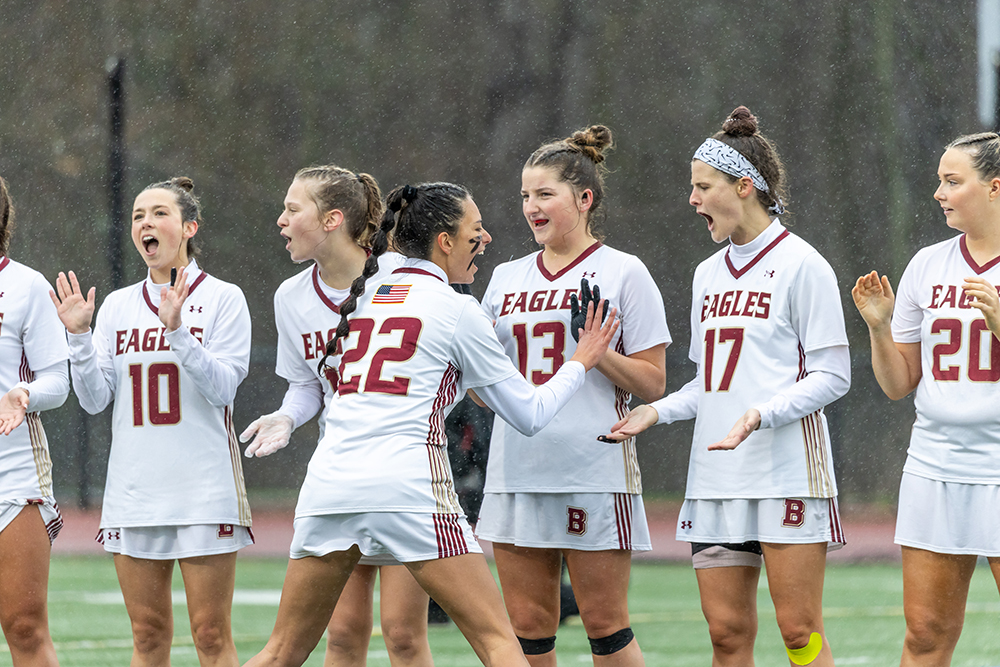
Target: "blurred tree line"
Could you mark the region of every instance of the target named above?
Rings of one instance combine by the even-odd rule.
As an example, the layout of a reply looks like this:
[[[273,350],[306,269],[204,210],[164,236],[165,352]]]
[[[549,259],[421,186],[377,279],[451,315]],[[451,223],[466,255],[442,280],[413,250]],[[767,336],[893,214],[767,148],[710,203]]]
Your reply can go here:
[[[668,390],[680,387],[695,371],[687,358],[691,278],[695,265],[716,249],[688,202],[690,155],[737,104],[748,105],[783,154],[790,176],[792,229],[822,251],[838,273],[852,348],[854,379],[852,393],[829,409],[842,498],[855,501],[894,499],[912,418],[911,398],[892,404],[877,388],[870,369],[867,334],[848,294],[856,276],[875,268],[895,282],[915,249],[952,235],[932,198],[941,146],[958,134],[980,130],[975,113],[975,2],[872,0],[866,3],[702,0],[548,0],[314,1],[132,0],[0,0],[0,172],[9,182],[19,211],[11,255],[54,279],[58,271],[72,269],[103,298],[110,287],[105,248],[109,219],[106,187],[108,126],[105,62],[120,55],[126,62],[127,208],[142,185],[174,175],[192,176],[205,208],[203,267],[244,289],[254,317],[252,368],[236,399],[236,429],[278,406],[284,386],[273,374],[275,335],[270,298],[280,282],[303,268],[290,263],[274,224],[290,178],[302,166],[330,162],[376,175],[385,190],[405,182],[452,180],[471,187],[493,237],[475,292],[481,294],[493,265],[536,250],[519,208],[520,165],[540,142],[597,121],[613,128],[618,149],[609,158],[606,243],[642,257],[661,287],[675,343],[668,351]],[[61,502],[100,499],[109,442],[107,419],[85,419],[72,396],[66,406],[45,416]],[[646,491],[675,494],[683,492],[691,424],[655,428],[640,446]],[[250,489],[297,488],[314,445],[317,431],[312,424],[295,433],[292,446],[271,458],[244,462]],[[126,283],[138,282],[146,272],[126,233],[124,243]]]

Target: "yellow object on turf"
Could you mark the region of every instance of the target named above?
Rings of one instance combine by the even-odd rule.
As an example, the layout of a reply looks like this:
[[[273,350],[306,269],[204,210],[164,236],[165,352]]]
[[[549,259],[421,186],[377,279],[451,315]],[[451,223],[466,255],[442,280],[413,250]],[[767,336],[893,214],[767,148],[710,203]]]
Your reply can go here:
[[[823,643],[821,633],[812,632],[809,641],[806,646],[798,649],[791,649],[786,646],[786,650],[792,663],[799,665],[807,665],[815,660],[821,651]]]

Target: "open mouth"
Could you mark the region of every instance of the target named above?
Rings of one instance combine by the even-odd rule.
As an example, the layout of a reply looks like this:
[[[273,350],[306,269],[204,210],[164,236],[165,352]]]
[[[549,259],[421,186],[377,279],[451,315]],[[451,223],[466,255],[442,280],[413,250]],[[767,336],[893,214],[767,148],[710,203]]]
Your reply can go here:
[[[468,271],[474,266],[477,258],[485,254],[485,245],[481,241],[477,239],[476,244],[473,248],[473,255],[467,268]]]
[[[698,212],[698,214],[705,218],[711,228],[712,224],[713,226],[714,221],[712,217],[712,216],[702,212]]]
[[[151,254],[155,253],[158,248],[158,239],[151,235],[147,235],[142,236],[141,241],[145,250],[147,254]]]
[[[537,230],[547,224],[550,220],[542,218],[542,219],[531,220],[532,227]]]

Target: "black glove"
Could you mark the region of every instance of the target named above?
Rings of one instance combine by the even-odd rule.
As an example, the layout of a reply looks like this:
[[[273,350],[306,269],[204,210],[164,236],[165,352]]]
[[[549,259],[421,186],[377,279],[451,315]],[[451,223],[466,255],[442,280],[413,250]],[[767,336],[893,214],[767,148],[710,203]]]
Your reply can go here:
[[[595,285],[592,292],[586,278],[581,279],[581,285],[582,305],[579,301],[575,293],[570,295],[571,305],[571,333],[575,341],[579,342],[579,330],[585,328],[588,306],[592,300],[596,308],[601,299],[599,286]],[[607,316],[609,303],[606,300],[599,318],[602,325]]]

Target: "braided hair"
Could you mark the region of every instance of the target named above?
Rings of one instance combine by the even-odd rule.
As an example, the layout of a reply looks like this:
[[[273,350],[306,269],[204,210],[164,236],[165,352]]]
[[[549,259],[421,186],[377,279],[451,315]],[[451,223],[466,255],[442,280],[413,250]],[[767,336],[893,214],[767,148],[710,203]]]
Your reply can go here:
[[[980,133],[960,136],[946,146],[946,149],[957,148],[967,152],[972,157],[973,167],[982,181],[987,182],[1000,176],[1000,134],[993,132]]]
[[[373,239],[379,228],[379,223],[383,213],[382,197],[377,181],[369,173],[355,173],[350,170],[331,164],[303,168],[295,174],[294,180],[301,180],[306,184],[308,193],[322,216],[331,210],[338,209],[342,211],[349,236],[361,247],[368,248],[372,245]]]
[[[0,257],[8,255],[10,238],[13,232],[13,227],[14,210],[12,200],[8,190],[6,181],[0,176]]]
[[[463,215],[465,201],[471,198],[471,194],[464,186],[439,182],[397,187],[387,195],[385,209],[382,219],[371,245],[371,253],[366,261],[361,275],[352,282],[349,296],[339,307],[341,318],[333,337],[327,342],[323,357],[319,361],[318,370],[322,374],[328,358],[336,354],[340,339],[349,335],[350,329],[348,316],[356,310],[358,298],[364,293],[366,281],[378,273],[378,258],[388,250],[390,233],[393,235],[393,245],[395,250],[407,257],[425,259],[430,258],[433,241],[440,232],[456,235]]]

